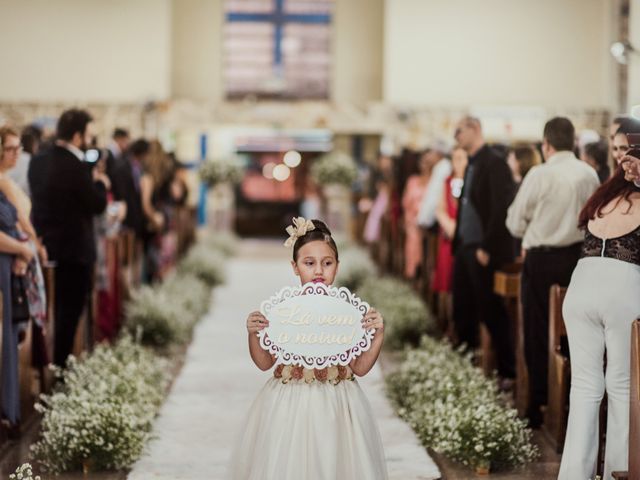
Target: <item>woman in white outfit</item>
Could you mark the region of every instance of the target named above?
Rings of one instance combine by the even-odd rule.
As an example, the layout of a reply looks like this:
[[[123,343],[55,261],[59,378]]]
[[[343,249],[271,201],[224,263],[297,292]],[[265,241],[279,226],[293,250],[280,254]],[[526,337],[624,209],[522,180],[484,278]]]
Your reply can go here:
[[[563,306],[563,314],[568,334],[572,375],[568,427],[559,476],[561,480],[587,480],[595,477],[597,457],[599,406],[606,390],[608,397],[608,410],[604,478],[610,479],[612,471],[628,469],[629,400],[630,390],[630,348],[631,326],[634,320],[640,316],[640,190],[632,183],[625,180],[623,166],[618,166],[614,176],[597,190],[587,203],[580,216],[580,224],[586,231],[582,255],[573,274]],[[603,365],[606,352],[606,371]]]

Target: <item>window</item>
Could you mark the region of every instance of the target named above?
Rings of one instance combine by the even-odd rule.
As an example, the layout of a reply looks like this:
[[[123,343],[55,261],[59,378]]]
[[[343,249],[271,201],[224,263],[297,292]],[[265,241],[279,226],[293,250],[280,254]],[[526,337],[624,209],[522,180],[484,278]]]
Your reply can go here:
[[[331,18],[334,0],[225,0],[226,21],[224,35],[224,73],[227,98],[241,98],[251,95],[263,98],[304,99],[326,99],[329,95],[331,58],[330,54]]]

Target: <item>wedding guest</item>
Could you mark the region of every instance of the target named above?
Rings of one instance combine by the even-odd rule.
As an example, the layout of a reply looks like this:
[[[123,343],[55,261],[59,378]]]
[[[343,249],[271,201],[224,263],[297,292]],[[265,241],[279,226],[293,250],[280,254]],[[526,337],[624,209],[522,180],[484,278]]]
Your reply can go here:
[[[149,143],[149,152],[144,158],[143,171],[140,181],[140,192],[145,224],[145,230],[143,236],[143,244],[145,257],[143,281],[149,283],[160,279],[161,267],[161,260],[160,256],[162,236],[163,231],[166,225],[166,219],[163,213],[160,194],[160,186],[168,179],[169,169],[168,160],[159,142],[155,141]]]
[[[611,478],[612,471],[628,469],[629,400],[630,392],[630,342],[632,322],[640,316],[640,254],[637,247],[640,242],[640,190],[625,179],[625,171],[618,166],[612,178],[598,188],[580,213],[579,224],[585,231],[585,238],[580,259],[574,272],[563,304],[563,315],[568,335],[572,371],[568,427],[559,475],[560,480],[595,477],[598,457],[600,404],[605,392],[608,398],[606,444],[603,478]]]
[[[34,322],[32,331],[33,357],[35,367],[44,367],[50,363],[50,355],[46,346],[45,336],[47,315],[46,296],[42,266],[48,263],[48,254],[46,249],[39,239],[31,220],[32,203],[29,197],[10,175],[19,160],[19,151],[9,151],[9,146],[0,159],[0,190],[16,210],[19,229],[36,255],[28,265],[26,278],[24,283],[27,289],[30,314]],[[15,131],[6,127],[1,131],[7,145],[20,145],[24,135],[19,139]]]
[[[629,148],[629,142],[626,134],[640,134],[640,121],[632,118],[626,118],[621,120],[619,128],[616,131],[613,138],[611,146],[611,150],[616,166],[620,165],[622,160]]]
[[[33,219],[36,230],[42,237],[51,259],[56,262],[55,303],[55,332],[54,361],[56,365],[64,366],[72,348],[79,320],[91,292],[92,276],[96,256],[93,217],[103,212],[107,204],[106,193],[110,186],[109,179],[85,161],[85,152],[92,141],[92,117],[84,110],[72,109],[64,112],[58,120],[55,145],[32,159],[28,176],[32,194],[33,208]]]
[[[0,290],[2,294],[2,337],[0,406],[1,420],[11,437],[15,437],[19,433],[20,413],[20,393],[18,373],[18,339],[21,325],[13,321],[12,300],[12,272],[20,276],[24,276],[27,270],[27,266],[33,258],[33,251],[27,243],[23,241],[18,229],[18,217],[16,209],[1,190],[0,193]],[[1,163],[11,162],[15,163],[21,150],[19,138],[16,132],[8,128],[1,128],[0,133],[0,145]]]
[[[593,169],[575,157],[573,150],[575,138],[574,126],[568,118],[556,117],[547,122],[544,129],[542,147],[545,163],[532,168],[522,184],[507,214],[506,225],[513,236],[523,239],[522,246],[526,251],[521,280],[521,294],[525,350],[529,382],[529,403],[527,415],[531,427],[538,428],[543,421],[541,407],[547,403],[549,298],[550,287],[555,284],[567,286],[579,257],[583,236],[578,227],[578,215],[589,198],[598,187],[599,181]]]
[[[445,313],[447,323],[448,325],[451,313],[451,297],[453,269],[452,239],[455,232],[459,198],[462,190],[464,173],[468,160],[466,151],[457,146],[452,152],[451,157],[452,174],[444,181],[444,189],[436,213],[436,217],[440,228],[438,238],[438,246],[436,263],[431,286],[432,290],[438,294],[440,305],[438,311]],[[448,333],[453,336],[453,331]]]
[[[141,188],[140,184],[143,173],[143,167],[147,162],[147,158],[150,153],[150,146],[149,142],[143,139],[139,139],[131,144],[127,153],[116,163],[115,168],[112,173],[112,187],[113,199],[116,201],[123,201],[126,205],[126,216],[122,224],[134,232],[139,239],[143,239],[146,228],[146,224],[142,204]]]
[[[108,155],[106,161],[106,173],[113,183],[114,179],[114,173],[120,166],[123,161],[129,147],[130,139],[129,133],[126,129],[120,128],[115,128],[112,135],[112,139],[108,146]]]
[[[426,151],[421,156],[418,165],[419,173],[409,176],[403,195],[402,204],[404,217],[405,237],[405,263],[404,274],[407,279],[415,279],[416,273],[422,261],[423,251],[422,238],[422,234],[417,223],[417,219],[418,211],[429,182],[434,163],[439,159],[437,155],[433,155],[430,151]]]
[[[383,174],[378,174],[375,181],[376,191],[376,196],[367,216],[364,228],[363,237],[368,244],[374,245],[379,241],[380,237],[381,226],[382,220],[389,207],[389,201],[391,188],[388,181]]]
[[[455,139],[468,155],[468,164],[466,168],[453,241],[454,261],[453,288],[453,317],[458,340],[472,350],[478,347],[479,322],[484,322],[489,331],[496,354],[498,374],[505,380],[503,384],[505,389],[515,376],[515,359],[509,318],[503,300],[493,292],[494,274],[496,270],[513,259],[513,240],[505,225],[506,211],[513,198],[515,187],[510,170],[505,160],[494,152],[485,142],[480,121],[473,117],[465,117],[457,125]]]
[[[437,222],[436,215],[436,211],[443,195],[446,180],[451,175],[452,169],[451,162],[448,157],[450,149],[446,142],[440,140],[435,142],[428,153],[434,157],[431,161],[434,165],[431,176],[427,185],[426,192],[421,203],[417,219],[418,225],[425,229],[431,229]]]
[[[608,158],[609,148],[607,142],[603,140],[596,142],[587,144],[584,148],[583,155],[581,159],[593,168],[597,174],[601,184],[605,182],[610,176],[610,170]]]
[[[515,184],[519,186],[524,178],[531,169],[533,167],[541,163],[541,159],[537,150],[532,145],[522,145],[510,149],[507,158],[507,163],[512,173]]]
[[[20,140],[23,149],[14,168],[6,174],[30,197],[30,193],[27,176],[28,169],[32,156],[36,154],[39,148],[42,136],[42,130],[38,127],[34,125],[29,125],[22,130]]]

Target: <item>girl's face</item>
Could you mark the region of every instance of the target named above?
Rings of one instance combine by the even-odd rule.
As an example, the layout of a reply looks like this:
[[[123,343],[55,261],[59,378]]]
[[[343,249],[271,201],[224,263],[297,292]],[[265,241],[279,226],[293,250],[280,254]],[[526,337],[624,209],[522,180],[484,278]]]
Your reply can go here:
[[[16,164],[21,151],[20,140],[18,136],[8,135],[6,139],[0,150],[1,156],[0,164],[3,168],[8,169],[14,168]]]
[[[622,159],[629,148],[629,144],[627,138],[625,134],[618,134],[614,137],[611,148],[613,157],[617,165],[621,164]]]
[[[321,282],[327,285],[331,285],[334,281],[337,272],[338,266],[335,253],[327,243],[320,240],[307,243],[299,249],[297,261],[292,261],[294,273],[299,276],[302,284],[310,282]]]

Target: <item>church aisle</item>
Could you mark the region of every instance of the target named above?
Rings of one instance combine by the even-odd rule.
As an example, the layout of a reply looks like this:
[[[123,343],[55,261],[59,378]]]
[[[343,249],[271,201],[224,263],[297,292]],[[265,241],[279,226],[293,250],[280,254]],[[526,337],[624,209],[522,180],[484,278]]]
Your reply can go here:
[[[251,362],[247,349],[244,323],[247,313],[259,308],[260,302],[272,295],[281,286],[295,284],[297,279],[288,264],[288,250],[281,247],[281,242],[243,241],[238,255],[228,263],[228,283],[216,291],[212,309],[197,327],[183,367],[154,427],[155,440],[148,446],[148,452],[134,467],[128,478],[132,480],[154,479],[221,480],[226,478],[227,465],[233,445],[252,402],[258,391],[269,377],[270,373],[260,372]],[[395,416],[384,394],[382,375],[378,366],[360,382],[373,407],[383,439],[390,480],[426,480],[439,478],[438,468],[419,444],[410,428]]]

